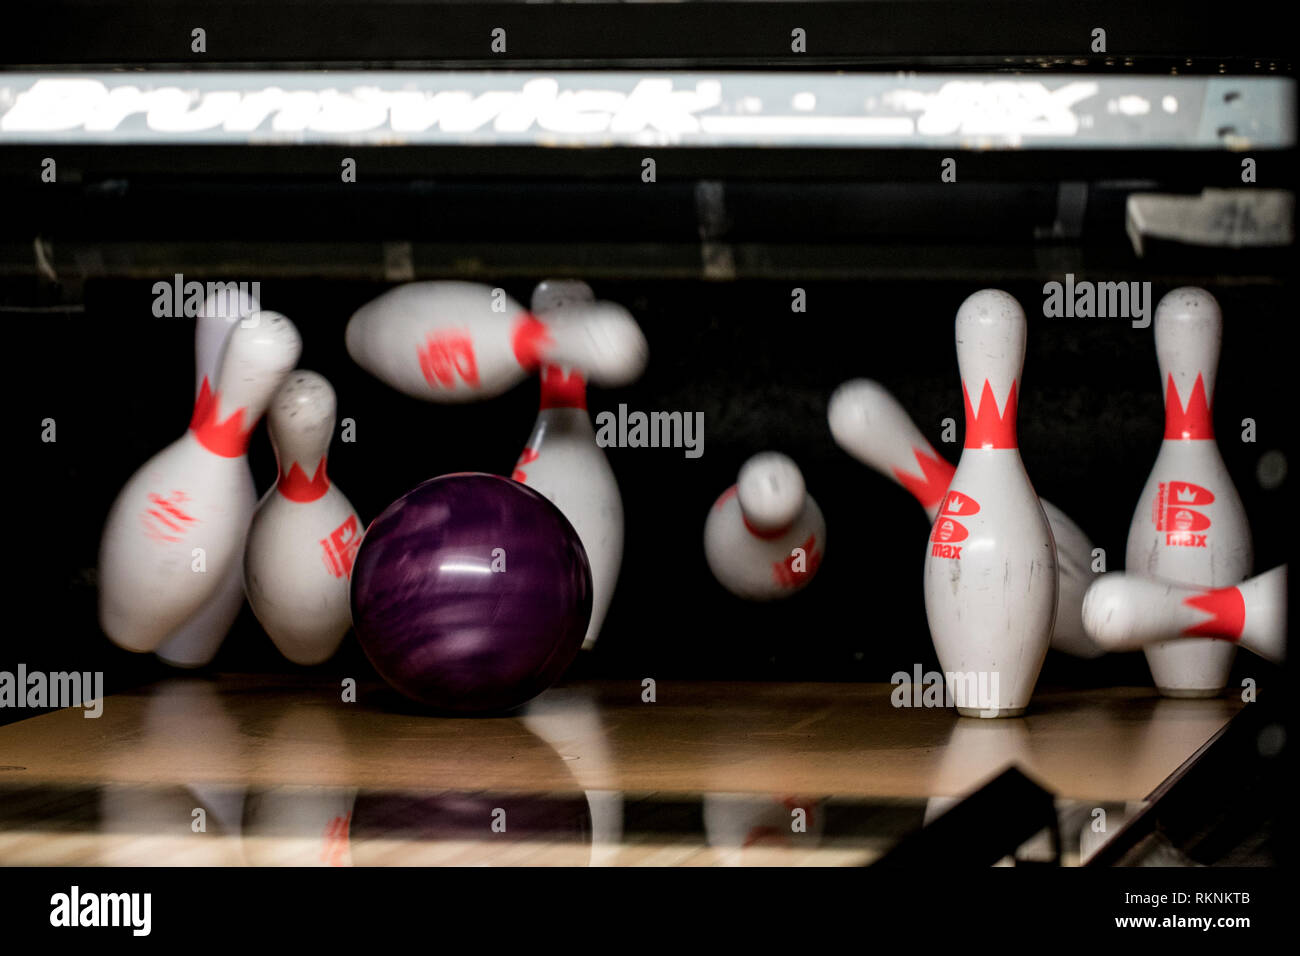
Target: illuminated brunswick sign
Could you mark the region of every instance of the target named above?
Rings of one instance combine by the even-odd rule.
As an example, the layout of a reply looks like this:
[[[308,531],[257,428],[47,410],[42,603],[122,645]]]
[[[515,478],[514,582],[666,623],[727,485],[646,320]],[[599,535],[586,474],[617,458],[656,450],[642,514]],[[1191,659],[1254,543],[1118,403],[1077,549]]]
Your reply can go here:
[[[724,147],[729,146],[1035,148],[1284,148],[1294,145],[1294,80],[1277,77],[1150,77],[756,73],[710,74],[677,73],[373,72],[132,72],[53,75],[0,73],[0,143],[229,144],[242,143]]]

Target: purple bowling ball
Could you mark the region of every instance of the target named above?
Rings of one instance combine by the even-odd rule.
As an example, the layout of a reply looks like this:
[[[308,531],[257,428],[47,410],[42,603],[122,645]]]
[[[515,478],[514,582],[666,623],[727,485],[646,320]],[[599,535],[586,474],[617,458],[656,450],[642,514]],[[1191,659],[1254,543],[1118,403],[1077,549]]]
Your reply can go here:
[[[378,673],[400,693],[438,709],[461,714],[503,711],[528,701],[554,683],[572,663],[581,646],[592,610],[592,582],[587,556],[575,530],[558,508],[534,490],[506,477],[463,472],[426,481],[390,505],[367,529],[351,577],[351,611],[359,642]]]

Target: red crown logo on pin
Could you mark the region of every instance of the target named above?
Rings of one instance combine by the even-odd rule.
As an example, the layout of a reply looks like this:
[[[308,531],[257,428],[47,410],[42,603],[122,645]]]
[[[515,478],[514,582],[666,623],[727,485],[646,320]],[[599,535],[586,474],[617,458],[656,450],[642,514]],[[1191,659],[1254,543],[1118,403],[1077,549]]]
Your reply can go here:
[[[967,425],[964,448],[1013,449],[1018,447],[1016,432],[1017,394],[1017,383],[1013,380],[1007,397],[1005,409],[1000,413],[990,382],[985,380],[979,401],[979,413],[975,414],[964,380],[962,385]]]
[[[541,409],[556,408],[587,408],[585,379],[581,373],[575,370],[566,371],[558,366],[548,365],[543,367],[541,374]]]
[[[898,482],[906,489],[927,509],[941,500],[947,491],[956,468],[947,461],[930,451],[914,448],[913,454],[921,470],[920,477],[899,468],[894,469],[894,475]]]
[[[543,350],[552,343],[548,326],[542,321],[530,313],[524,312],[519,318],[511,332],[511,346],[516,359],[521,366],[527,369],[534,369],[541,364]]]
[[[1198,374],[1185,407],[1179,398],[1172,373],[1168,377],[1165,401],[1166,421],[1165,439],[1186,440],[1204,440],[1214,438],[1211,413],[1202,374]]]
[[[1228,587],[1205,592],[1185,599],[1184,604],[1209,614],[1211,618],[1184,631],[1184,635],[1238,639],[1244,629],[1246,610],[1243,596],[1237,587]]]
[[[330,485],[326,470],[326,458],[322,457],[316,468],[313,476],[309,479],[298,463],[294,462],[287,473],[281,472],[277,482],[277,488],[284,497],[295,502],[310,502],[321,498],[328,490]]]
[[[220,392],[212,392],[206,376],[202,382],[189,427],[201,445],[213,453],[223,457],[233,458],[243,455],[246,450],[255,422],[250,422],[247,428],[242,426],[247,408],[238,408],[224,421],[218,421]]]

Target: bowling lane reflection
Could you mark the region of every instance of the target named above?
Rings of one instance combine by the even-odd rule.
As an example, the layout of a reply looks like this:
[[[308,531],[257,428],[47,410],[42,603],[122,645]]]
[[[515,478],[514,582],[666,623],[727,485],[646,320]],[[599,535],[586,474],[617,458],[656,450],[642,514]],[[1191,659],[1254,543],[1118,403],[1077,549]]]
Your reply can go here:
[[[926,725],[912,716],[905,728],[928,746],[900,748],[871,735],[860,700],[888,699],[886,688],[864,690],[838,710],[822,698],[778,690],[760,704],[761,687],[746,690],[747,707],[684,709],[690,726],[641,721],[645,712],[600,685],[557,686],[509,717],[435,720],[370,687],[352,705],[340,706],[338,689],[329,682],[242,677],[236,682],[187,676],[107,699],[102,719],[91,722],[68,710],[0,729],[0,750],[28,776],[0,775],[0,864],[368,866],[372,865],[863,865],[871,862],[1011,764],[1075,802],[1058,801],[1065,864],[1084,862],[1143,805],[1130,801],[1150,788],[1124,782],[1135,768],[1177,768],[1167,738],[1183,733],[1192,742],[1208,727],[1205,702],[1134,699],[1081,709],[1049,694],[1029,720],[982,721],[928,712]],[[1038,860],[1052,848],[1037,838],[1008,853],[1007,862]],[[856,754],[869,771],[840,768],[846,752]],[[814,719],[830,726],[818,737],[804,711],[815,704]],[[898,758],[910,752],[925,758],[913,766]],[[802,789],[777,790],[785,780]]]

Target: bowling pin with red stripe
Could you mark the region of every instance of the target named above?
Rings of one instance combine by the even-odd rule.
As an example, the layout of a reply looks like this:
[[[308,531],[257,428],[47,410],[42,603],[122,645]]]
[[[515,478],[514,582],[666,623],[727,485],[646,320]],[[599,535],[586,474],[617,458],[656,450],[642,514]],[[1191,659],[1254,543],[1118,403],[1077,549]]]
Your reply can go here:
[[[243,606],[244,592],[241,567],[237,563],[230,568],[218,589],[199,611],[159,645],[156,655],[172,667],[191,668],[206,666],[216,654]],[[224,298],[214,293],[206,299],[196,322],[195,350],[196,366],[196,397],[206,389],[212,390],[223,349],[235,322],[261,310],[255,297],[244,300],[230,296]],[[257,501],[254,480],[245,458],[248,510],[235,518],[245,530],[252,516],[251,503]]]
[[[838,386],[829,403],[828,419],[834,439],[848,454],[907,489],[924,508],[932,526],[947,491],[955,468],[930,445],[898,400],[879,383],[868,379],[855,379]],[[1093,543],[1078,525],[1046,499],[1040,499],[1056,545],[1059,576],[1057,608],[1051,648],[1077,657],[1095,658],[1105,652],[1084,630],[1081,615],[1083,596],[1095,577],[1092,569]]]
[[[547,364],[580,370],[594,384],[613,387],[636,380],[646,364],[648,349],[640,327],[626,310],[611,302],[574,303],[566,311],[566,322],[555,325],[529,312],[503,292],[476,283],[438,281],[406,284],[391,290],[361,307],[350,319],[345,333],[348,352],[362,368],[397,390],[414,397],[435,402],[460,402],[486,399],[502,393]]]
[[[327,455],[335,424],[336,402],[334,390],[321,374],[299,369],[291,373],[274,396],[268,415],[268,428],[279,467],[277,483],[260,501],[249,528],[243,562],[244,582],[252,610],[277,647],[291,662],[303,665],[319,664],[333,655],[350,626],[349,591],[350,571],[364,531],[355,508],[327,476]]]
[[[99,615],[104,632],[116,643],[131,651],[152,651],[194,615],[217,593],[233,566],[239,565],[246,528],[243,518],[252,506],[245,457],[250,434],[279,384],[296,363],[301,351],[301,337],[291,322],[280,314],[262,311],[235,325],[226,344],[214,391],[201,391],[187,433],[144,464],[126,484],[110,510],[101,541]]]
[[[710,510],[704,528],[704,546],[707,563],[717,581],[734,594],[747,600],[764,601],[791,596],[809,584],[820,567],[826,547],[826,527],[822,512],[806,488],[802,473],[793,460],[775,451],[755,455],[742,466],[736,484],[722,493]]]
[[[1243,505],[1225,467],[1214,438],[1211,409],[1222,330],[1222,317],[1217,301],[1203,289],[1184,287],[1168,292],[1158,304],[1154,321],[1154,337],[1165,401],[1166,424],[1164,440],[1133,517],[1127,543],[1126,570],[1174,583],[1212,589],[1238,584],[1250,573],[1253,557],[1251,536]],[[1217,696],[1226,685],[1235,651],[1233,643],[1205,638],[1160,642],[1144,648],[1157,688],[1164,696],[1185,698]]]
[[[1054,544],[1049,524],[1019,457],[1016,418],[1027,331],[1025,316],[1018,302],[1005,292],[990,289],[974,293],[960,306],[956,321],[956,344],[967,418],[965,446],[928,541],[924,570],[924,592],[927,617],[939,660],[958,710],[963,716],[1008,717],[1024,713],[1050,643],[1057,598],[1058,577]]]
[[[603,450],[598,446],[587,406],[585,380],[580,372],[546,364],[542,369],[540,411],[527,443],[511,477],[541,492],[559,508],[576,530],[586,552],[592,573],[593,606],[582,648],[591,649],[595,645],[615,589],[622,560],[624,532],[624,511],[617,482]],[[532,299],[532,313],[555,325],[564,325],[574,311],[595,300],[589,287],[581,281],[548,281],[538,285]]]
[[[1212,589],[1177,585],[1133,574],[1115,573],[1103,576],[1089,590],[1083,605],[1084,623],[1097,641],[1109,651],[1135,650],[1159,641],[1183,638],[1212,638],[1235,643],[1270,661],[1281,662],[1286,656],[1287,567],[1282,566],[1231,587]]]

